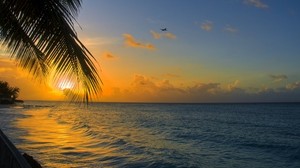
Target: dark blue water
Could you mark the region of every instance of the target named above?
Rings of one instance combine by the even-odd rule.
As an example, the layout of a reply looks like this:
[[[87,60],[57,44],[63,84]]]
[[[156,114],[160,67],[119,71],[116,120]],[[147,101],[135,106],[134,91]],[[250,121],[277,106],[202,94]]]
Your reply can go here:
[[[27,104],[42,105],[37,107],[29,106],[20,109],[10,108],[0,109],[0,127],[20,149],[32,155],[40,161],[44,167],[172,167],[237,167],[250,168],[257,167],[268,168],[281,167],[300,168],[300,104],[291,103],[275,104],[145,104],[123,103],[96,103],[87,108],[68,104],[45,102],[27,102]]]

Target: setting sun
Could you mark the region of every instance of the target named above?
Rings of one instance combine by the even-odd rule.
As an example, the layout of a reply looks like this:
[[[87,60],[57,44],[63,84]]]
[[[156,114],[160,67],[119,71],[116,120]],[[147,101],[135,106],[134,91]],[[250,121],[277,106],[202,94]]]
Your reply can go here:
[[[70,89],[74,88],[75,84],[75,83],[69,80],[61,80],[58,84],[58,88],[61,90]]]

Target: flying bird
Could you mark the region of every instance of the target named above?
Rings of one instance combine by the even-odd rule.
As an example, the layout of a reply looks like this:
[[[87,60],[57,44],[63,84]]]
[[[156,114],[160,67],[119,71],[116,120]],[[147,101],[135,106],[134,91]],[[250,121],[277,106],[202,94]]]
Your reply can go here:
[[[167,28],[162,28],[161,31],[167,31]]]

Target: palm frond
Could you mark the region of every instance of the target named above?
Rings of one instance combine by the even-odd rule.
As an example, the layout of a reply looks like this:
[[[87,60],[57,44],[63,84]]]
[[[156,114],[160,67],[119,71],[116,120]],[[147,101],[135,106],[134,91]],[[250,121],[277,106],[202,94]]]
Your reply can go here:
[[[15,14],[10,9],[6,4],[0,3],[0,17],[1,17],[0,21],[1,39],[2,45],[6,46],[7,50],[12,54],[12,57],[15,57],[20,66],[28,70],[37,77],[40,77],[47,74],[47,66],[44,62],[45,57],[43,53],[35,46],[34,41],[30,38],[26,32],[22,27],[22,24],[18,20]]]
[[[28,70],[36,76],[47,75],[50,71],[54,71],[54,81],[57,81],[61,78],[66,76],[76,80],[80,89],[74,93],[74,99],[83,98],[82,100],[88,102],[91,97],[97,95],[101,90],[101,86],[102,82],[97,72],[97,68],[95,65],[96,60],[84,45],[80,41],[77,36],[73,23],[75,16],[77,16],[79,7],[81,6],[81,0],[3,0],[0,4],[0,25],[1,39],[3,43],[8,49],[14,58],[18,61],[20,66]]]

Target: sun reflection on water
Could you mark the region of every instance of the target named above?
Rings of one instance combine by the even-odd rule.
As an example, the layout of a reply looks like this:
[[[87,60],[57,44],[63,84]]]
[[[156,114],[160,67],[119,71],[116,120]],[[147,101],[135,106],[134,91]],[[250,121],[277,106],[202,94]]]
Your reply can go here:
[[[103,154],[111,152],[111,151],[104,148],[100,148],[90,147],[94,145],[93,144],[97,146],[97,142],[94,138],[84,135],[83,132],[84,130],[77,129],[73,129],[72,126],[67,123],[62,122],[58,122],[50,113],[50,109],[40,109],[30,110],[25,112],[26,118],[20,119],[16,123],[18,127],[23,129],[27,131],[27,134],[22,137],[28,143],[24,143],[20,145],[20,149],[24,149],[27,151],[33,148],[40,149],[34,155],[43,162],[42,165],[48,167],[80,167],[80,163],[82,164],[86,162],[90,159],[95,159],[96,155],[101,153]],[[43,157],[48,156],[48,159]],[[49,152],[51,154],[49,157]],[[89,157],[82,157],[87,156]]]
[[[169,140],[167,132],[163,130],[153,130],[148,128],[148,124],[155,126],[155,116],[150,115],[139,112],[139,116],[136,112],[131,112],[120,110],[125,108],[118,108],[115,111],[115,105],[108,108],[104,106],[86,109],[82,109],[77,106],[58,106],[51,108],[43,108],[27,109],[22,113],[27,116],[16,121],[16,126],[26,132],[20,137],[23,141],[18,147],[32,155],[40,161],[44,167],[128,167],[128,165],[136,166],[135,164],[145,167],[154,163],[152,162],[161,161],[163,155],[174,155],[169,151],[183,151],[190,146]],[[162,116],[156,116],[159,118],[165,118]],[[166,162],[171,162],[167,159]]]

